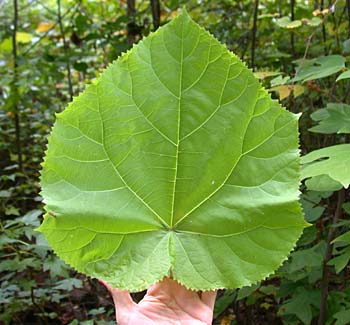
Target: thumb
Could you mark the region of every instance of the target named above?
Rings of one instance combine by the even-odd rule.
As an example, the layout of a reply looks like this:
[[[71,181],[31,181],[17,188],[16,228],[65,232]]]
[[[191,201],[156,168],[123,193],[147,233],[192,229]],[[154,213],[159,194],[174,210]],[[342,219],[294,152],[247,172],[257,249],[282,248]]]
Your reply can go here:
[[[203,303],[207,305],[207,306],[213,310],[214,308],[216,298],[217,294],[217,291],[203,291],[201,296]]]
[[[123,324],[123,323],[127,323],[127,321],[133,309],[136,305],[132,299],[131,295],[130,294],[127,290],[122,290],[114,288],[109,284],[103,280],[99,280],[99,282],[103,284],[107,289],[110,293],[113,299],[115,307],[116,315],[117,322]]]

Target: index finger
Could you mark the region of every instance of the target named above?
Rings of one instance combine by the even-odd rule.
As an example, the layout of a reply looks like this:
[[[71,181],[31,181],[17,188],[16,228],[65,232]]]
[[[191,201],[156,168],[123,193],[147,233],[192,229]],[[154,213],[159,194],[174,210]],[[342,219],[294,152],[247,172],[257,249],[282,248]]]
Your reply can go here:
[[[127,290],[122,290],[115,288],[114,288],[109,284],[103,280],[99,280],[108,290],[112,296],[115,307],[117,321],[121,322],[123,319],[127,318],[135,306],[136,305],[132,298],[130,294]]]

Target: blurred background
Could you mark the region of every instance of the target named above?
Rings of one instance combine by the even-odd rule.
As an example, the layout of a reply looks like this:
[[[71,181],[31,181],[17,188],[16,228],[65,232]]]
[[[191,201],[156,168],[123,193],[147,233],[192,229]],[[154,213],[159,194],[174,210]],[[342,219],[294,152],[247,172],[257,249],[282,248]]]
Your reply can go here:
[[[42,235],[34,231],[41,221],[43,210],[39,181],[40,164],[46,145],[46,140],[56,116],[84,87],[99,75],[107,65],[145,36],[176,16],[184,5],[194,20],[204,27],[247,63],[274,98],[278,98],[287,109],[295,113],[302,113],[300,121],[300,147],[303,154],[319,148],[349,142],[350,124],[350,73],[347,69],[350,52],[350,1],[302,0],[277,1],[181,0],[120,1],[96,0],[0,0],[0,251],[0,324],[114,324],[114,309],[108,293],[96,280],[87,278],[71,269],[53,254]],[[306,218],[313,225],[306,229],[295,250],[275,275],[256,285],[238,290],[220,291],[215,308],[215,324],[350,324],[350,214],[349,191],[338,182],[326,175],[309,179],[303,186],[301,198]],[[143,294],[137,294],[134,299],[140,299]]]

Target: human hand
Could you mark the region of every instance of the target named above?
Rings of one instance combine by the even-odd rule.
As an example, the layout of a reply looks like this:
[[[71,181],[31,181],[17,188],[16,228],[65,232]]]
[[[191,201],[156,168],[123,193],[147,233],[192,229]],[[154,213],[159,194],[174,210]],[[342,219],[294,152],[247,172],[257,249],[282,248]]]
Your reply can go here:
[[[205,291],[200,294],[194,291],[189,290],[174,280],[165,277],[162,281],[150,287],[142,300],[137,305],[132,299],[128,291],[116,289],[104,281],[101,281],[106,287],[112,295],[115,306],[117,323],[120,325],[132,325],[169,324],[188,325],[211,324],[213,317],[213,310],[216,297],[216,291]]]

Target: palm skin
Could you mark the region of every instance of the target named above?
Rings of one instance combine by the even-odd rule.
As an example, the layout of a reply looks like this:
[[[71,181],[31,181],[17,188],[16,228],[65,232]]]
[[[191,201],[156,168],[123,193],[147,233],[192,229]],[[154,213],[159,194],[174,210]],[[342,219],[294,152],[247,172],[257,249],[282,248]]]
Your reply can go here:
[[[216,295],[216,291],[208,291],[204,292],[200,295],[196,292],[187,289],[174,280],[165,277],[161,282],[151,286],[148,290],[144,298],[137,304],[132,300],[129,291],[112,288],[107,282],[100,281],[105,285],[112,295],[115,306],[117,323],[121,325],[134,325],[169,324],[188,325],[211,324],[213,316],[213,311]]]

